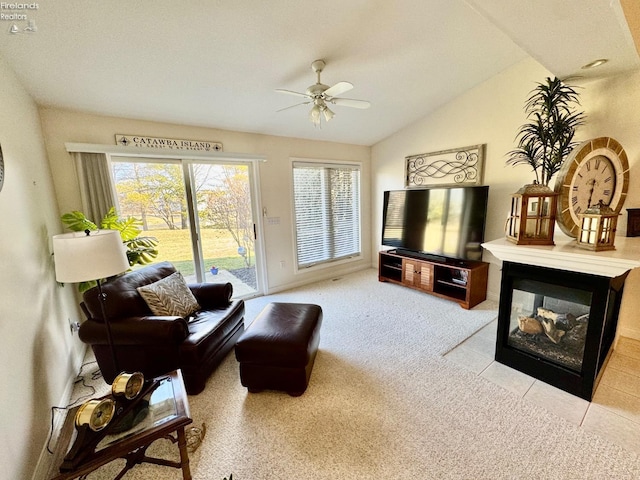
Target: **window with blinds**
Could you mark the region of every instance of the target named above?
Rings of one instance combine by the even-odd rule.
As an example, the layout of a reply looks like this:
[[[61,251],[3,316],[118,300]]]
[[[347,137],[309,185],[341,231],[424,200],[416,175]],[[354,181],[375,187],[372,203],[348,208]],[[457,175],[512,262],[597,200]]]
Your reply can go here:
[[[360,167],[356,165],[346,165],[294,162],[293,167],[294,204],[296,227],[297,268],[305,268],[318,264],[355,256],[360,254]]]

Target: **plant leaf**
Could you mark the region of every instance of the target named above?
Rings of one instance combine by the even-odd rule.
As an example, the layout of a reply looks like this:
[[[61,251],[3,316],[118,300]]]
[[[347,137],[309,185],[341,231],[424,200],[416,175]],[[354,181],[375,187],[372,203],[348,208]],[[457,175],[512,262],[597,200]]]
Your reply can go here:
[[[575,105],[579,105],[577,91],[557,78],[547,78],[544,83],[538,83],[525,102],[525,112],[529,121],[519,128],[516,138],[518,145],[516,149],[508,153],[506,163],[510,165],[526,164],[530,165],[540,183],[547,185],[551,179],[560,169],[564,161],[576,144],[573,140],[576,128],[584,123],[584,112],[574,112]]]
[[[98,228],[96,224],[87,219],[85,215],[81,212],[77,211],[73,211],[63,215],[61,217],[62,222],[71,230],[74,231],[97,230]]]

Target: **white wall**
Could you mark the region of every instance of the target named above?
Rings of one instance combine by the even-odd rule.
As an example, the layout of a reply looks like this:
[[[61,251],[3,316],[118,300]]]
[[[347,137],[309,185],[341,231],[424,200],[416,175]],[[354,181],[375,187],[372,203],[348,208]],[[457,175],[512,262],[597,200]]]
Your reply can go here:
[[[371,242],[366,232],[370,232],[370,147],[278,137],[189,126],[176,125],[84,114],[57,109],[43,108],[41,114],[46,144],[61,212],[81,209],[78,185],[72,159],[65,149],[65,142],[115,145],[115,134],[130,134],[222,142],[225,152],[267,155],[267,161],[259,164],[261,203],[267,210],[269,217],[280,217],[279,225],[264,225],[264,234],[269,293],[336,275],[371,265]],[[291,170],[291,157],[353,161],[362,163],[363,232],[362,249],[362,259],[356,263],[294,273],[294,263]],[[283,260],[286,267],[280,267]]]
[[[84,349],[70,334],[69,319],[77,320],[76,302],[73,286],[60,286],[56,283],[51,252],[51,237],[61,231],[55,192],[46,155],[37,107],[8,66],[0,58],[0,141],[5,163],[4,187],[0,194],[0,221],[2,225],[0,239],[1,272],[0,279],[0,399],[0,477],[8,479],[30,479],[49,434],[51,406],[65,403],[79,366],[76,360]]]
[[[377,252],[380,248],[382,197],[383,190],[404,188],[404,157],[411,155],[483,143],[487,144],[484,174],[484,183],[490,186],[488,214],[485,241],[504,237],[504,225],[509,209],[510,195],[523,185],[532,181],[534,177],[527,166],[510,167],[505,164],[506,154],[515,147],[515,137],[518,129],[526,120],[523,108],[526,98],[535,85],[552,75],[533,59],[526,59],[470,90],[425,118],[407,127],[372,147],[372,186],[373,263],[377,262]],[[576,140],[581,141],[602,136],[611,136],[621,143],[628,156],[630,167],[630,186],[625,208],[640,207],[640,115],[640,71],[612,78],[575,84],[579,90],[582,107],[587,116],[587,123],[576,132]],[[485,251],[483,260],[491,262],[488,292],[489,298],[498,300],[500,284],[499,261]],[[640,320],[622,314],[619,320],[619,331],[628,336],[640,339]],[[639,295],[640,285],[634,276],[625,285],[625,296]],[[624,209],[619,221],[618,235],[625,235],[627,218]],[[556,227],[556,236],[562,236],[561,232]]]

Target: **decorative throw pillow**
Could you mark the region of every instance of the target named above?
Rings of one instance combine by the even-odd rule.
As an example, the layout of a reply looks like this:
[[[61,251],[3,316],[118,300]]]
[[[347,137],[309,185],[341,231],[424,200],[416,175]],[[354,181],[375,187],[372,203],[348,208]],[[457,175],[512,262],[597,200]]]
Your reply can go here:
[[[154,314],[162,316],[176,316],[185,317],[201,308],[196,299],[189,288],[180,272],[176,272],[154,283],[136,288]]]

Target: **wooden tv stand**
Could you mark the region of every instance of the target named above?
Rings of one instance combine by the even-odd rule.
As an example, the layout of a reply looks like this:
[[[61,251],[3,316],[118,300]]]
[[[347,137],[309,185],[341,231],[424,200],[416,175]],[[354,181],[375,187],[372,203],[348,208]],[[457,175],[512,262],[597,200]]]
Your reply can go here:
[[[463,308],[468,309],[472,308],[486,299],[489,264],[485,262],[464,260],[447,262],[427,259],[403,253],[398,253],[394,250],[379,251],[379,281],[394,283],[411,288],[459,303]]]

